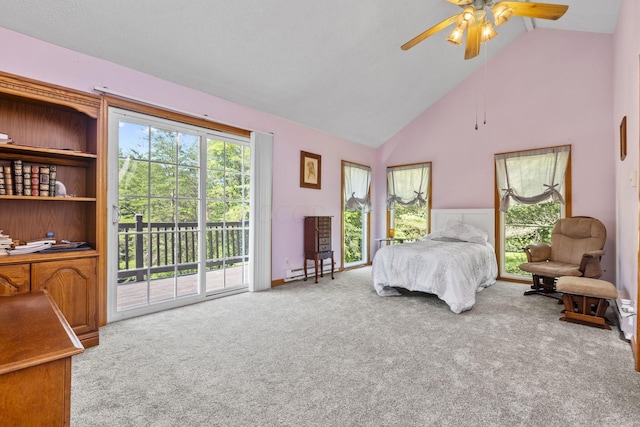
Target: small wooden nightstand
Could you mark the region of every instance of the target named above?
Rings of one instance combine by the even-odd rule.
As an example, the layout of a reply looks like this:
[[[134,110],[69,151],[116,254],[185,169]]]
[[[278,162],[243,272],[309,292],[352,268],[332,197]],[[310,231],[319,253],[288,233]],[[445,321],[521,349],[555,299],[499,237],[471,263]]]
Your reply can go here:
[[[315,266],[315,283],[318,283],[318,261],[320,261],[320,277],[323,277],[323,263],[324,259],[331,259],[331,278],[334,279],[334,266],[335,266],[331,241],[331,217],[327,216],[309,216],[304,218],[304,272],[305,276],[304,280],[307,280],[307,259],[314,260]]]

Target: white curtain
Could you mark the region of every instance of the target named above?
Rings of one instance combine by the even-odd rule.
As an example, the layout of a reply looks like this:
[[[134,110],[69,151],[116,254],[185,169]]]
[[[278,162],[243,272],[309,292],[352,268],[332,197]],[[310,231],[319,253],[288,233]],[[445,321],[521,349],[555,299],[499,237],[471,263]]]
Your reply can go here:
[[[524,204],[535,204],[549,199],[564,204],[565,196],[564,182],[570,151],[570,146],[556,147],[495,155],[497,188],[501,198],[500,211],[507,212],[511,200]]]
[[[371,167],[360,165],[348,162],[344,162],[344,194],[345,206],[347,210],[354,211],[361,209],[366,213],[371,212],[371,202],[369,196],[371,177]]]
[[[273,158],[273,135],[268,133],[252,132],[251,137],[251,199],[249,251],[250,257],[249,288],[250,292],[265,290],[271,288],[271,266],[272,182]]]
[[[403,206],[411,206],[417,203],[422,206],[425,206],[428,196],[428,190],[430,175],[430,163],[423,164],[397,167],[391,167],[387,169],[387,208],[392,211],[397,203]]]

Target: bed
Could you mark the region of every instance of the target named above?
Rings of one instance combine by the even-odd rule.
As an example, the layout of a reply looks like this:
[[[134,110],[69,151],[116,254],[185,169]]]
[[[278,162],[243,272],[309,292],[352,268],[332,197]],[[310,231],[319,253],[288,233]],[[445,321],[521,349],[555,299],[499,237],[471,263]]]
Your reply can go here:
[[[388,246],[379,249],[374,257],[372,270],[374,290],[381,296],[397,296],[402,294],[397,288],[434,294],[447,303],[453,313],[459,313],[471,309],[475,303],[476,293],[495,283],[497,276],[497,265],[493,243],[494,216],[493,209],[441,209],[432,211],[432,233],[414,242]]]

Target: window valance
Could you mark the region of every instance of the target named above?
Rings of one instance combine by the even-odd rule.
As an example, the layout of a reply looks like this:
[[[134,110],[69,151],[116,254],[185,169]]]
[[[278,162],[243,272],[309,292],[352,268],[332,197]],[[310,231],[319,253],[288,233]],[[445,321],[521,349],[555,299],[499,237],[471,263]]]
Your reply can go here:
[[[370,212],[371,208],[371,203],[369,193],[371,178],[371,167],[348,162],[344,162],[344,197],[346,209],[352,211],[363,209],[365,213]]]
[[[497,190],[501,196],[500,211],[507,212],[511,200],[524,204],[535,204],[549,199],[564,204],[565,198],[564,180],[570,154],[570,145],[495,155]]]
[[[422,206],[426,205],[428,194],[428,189],[430,177],[430,163],[423,164],[394,167],[387,168],[387,208],[392,211],[397,203],[403,206],[412,206],[417,203]]]

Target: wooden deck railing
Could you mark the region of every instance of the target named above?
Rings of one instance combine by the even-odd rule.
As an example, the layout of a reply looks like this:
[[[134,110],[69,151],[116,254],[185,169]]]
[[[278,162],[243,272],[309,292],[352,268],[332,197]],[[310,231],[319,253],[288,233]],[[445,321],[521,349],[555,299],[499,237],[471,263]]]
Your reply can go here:
[[[198,222],[170,223],[144,223],[141,214],[136,214],[134,223],[118,223],[119,243],[119,261],[118,282],[145,281],[148,274],[155,275],[162,273],[172,272],[177,268],[179,275],[197,271],[198,261]],[[205,234],[206,238],[206,266],[210,267],[234,265],[248,260],[248,240],[249,222],[211,222],[206,224]]]

